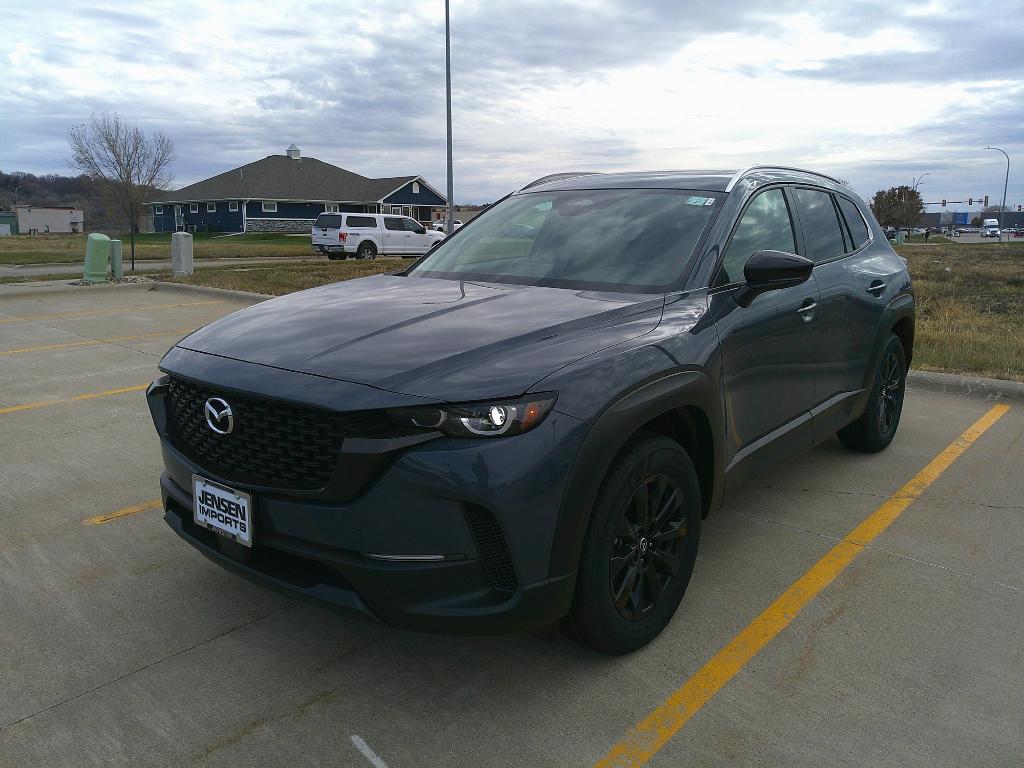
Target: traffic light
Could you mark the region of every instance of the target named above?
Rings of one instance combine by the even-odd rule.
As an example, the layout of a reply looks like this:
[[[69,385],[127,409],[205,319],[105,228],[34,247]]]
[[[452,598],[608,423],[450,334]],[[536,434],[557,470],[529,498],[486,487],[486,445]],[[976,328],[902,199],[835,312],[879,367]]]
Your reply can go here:
[[[973,198],[969,198],[968,204],[969,206],[973,205],[974,201]]]
[[[946,199],[942,199],[941,203],[942,207],[945,207],[946,205]]]
[[[984,197],[984,206],[987,207],[988,207],[989,203],[989,197],[990,196],[986,195]]]
[[[1022,205],[1020,204],[1018,204],[1017,209],[1018,212],[1022,212]]]

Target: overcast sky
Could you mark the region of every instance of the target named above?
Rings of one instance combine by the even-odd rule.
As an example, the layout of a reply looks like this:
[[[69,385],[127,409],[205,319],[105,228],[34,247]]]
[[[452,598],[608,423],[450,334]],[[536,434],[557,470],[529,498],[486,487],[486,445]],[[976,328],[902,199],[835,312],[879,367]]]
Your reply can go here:
[[[737,167],[760,162],[800,165],[844,177],[864,196],[928,172],[920,187],[926,201],[990,194],[992,204],[1002,196],[1005,159],[984,145],[1002,146],[1014,160],[1007,203],[1024,203],[1024,4],[974,2],[686,2],[682,0],[454,2],[451,8],[456,201],[487,202],[541,175],[559,171]],[[281,154],[292,141],[308,155],[372,177],[420,173],[439,190],[445,187],[444,8],[442,0],[358,2],[66,2],[9,3],[0,42],[0,170],[69,173],[66,130],[105,109],[170,136],[176,145],[175,180],[178,187],[271,154]]]

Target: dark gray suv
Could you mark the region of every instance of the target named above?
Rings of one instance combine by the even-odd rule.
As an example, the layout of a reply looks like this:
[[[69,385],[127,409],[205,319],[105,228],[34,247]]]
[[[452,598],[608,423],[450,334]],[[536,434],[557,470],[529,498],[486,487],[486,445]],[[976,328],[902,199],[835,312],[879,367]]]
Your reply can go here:
[[[167,466],[161,480],[166,522],[205,556],[249,579],[400,627],[464,633],[509,632],[564,624],[575,637],[603,651],[621,654],[641,646],[658,634],[677,610],[694,567],[702,518],[728,500],[738,485],[767,467],[833,437],[856,450],[879,451],[889,444],[898,428],[914,334],[914,301],[908,272],[863,201],[828,176],[794,169],[756,166],[739,171],[560,175],[539,180],[494,205],[404,271],[321,287],[260,303],[192,333],[168,352],[147,395]]]

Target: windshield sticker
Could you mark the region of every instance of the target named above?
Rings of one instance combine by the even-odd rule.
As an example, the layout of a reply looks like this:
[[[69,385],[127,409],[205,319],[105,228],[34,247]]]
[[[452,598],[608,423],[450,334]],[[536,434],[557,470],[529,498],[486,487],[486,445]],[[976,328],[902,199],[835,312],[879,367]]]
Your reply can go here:
[[[713,205],[714,201],[714,198],[703,197],[699,196],[690,196],[686,201],[686,205],[700,206]]]

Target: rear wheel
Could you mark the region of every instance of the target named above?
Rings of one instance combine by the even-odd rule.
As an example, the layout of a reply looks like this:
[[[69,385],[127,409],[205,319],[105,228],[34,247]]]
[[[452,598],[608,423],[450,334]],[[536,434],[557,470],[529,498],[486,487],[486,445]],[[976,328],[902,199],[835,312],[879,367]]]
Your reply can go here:
[[[879,452],[890,444],[898,428],[905,394],[906,372],[905,354],[900,339],[894,334],[890,334],[876,369],[866,409],[859,419],[838,432],[839,439],[846,446],[852,449],[867,452]]]
[[[672,618],[687,587],[694,566],[700,533],[701,510],[699,482],[690,458],[677,442],[653,433],[642,433],[631,440],[613,465],[600,492],[585,539],[569,628],[574,637],[602,652],[616,654],[632,652],[653,640]]]
[[[376,248],[372,242],[366,241],[359,245],[356,255],[357,259],[375,259],[377,254]]]

